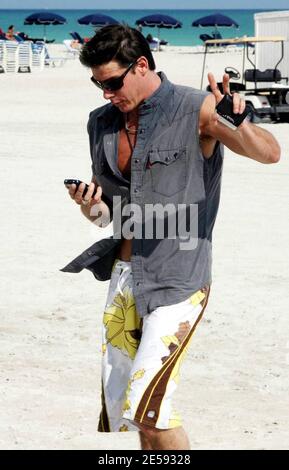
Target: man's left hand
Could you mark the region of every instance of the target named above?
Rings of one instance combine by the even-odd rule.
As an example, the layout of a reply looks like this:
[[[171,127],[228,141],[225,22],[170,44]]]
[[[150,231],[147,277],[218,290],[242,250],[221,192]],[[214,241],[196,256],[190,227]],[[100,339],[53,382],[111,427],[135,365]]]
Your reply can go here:
[[[230,84],[229,82],[230,78],[228,74],[224,74],[223,77],[222,88],[223,86],[223,95],[218,86],[214,76],[211,72],[208,75],[208,79],[211,89],[213,95],[215,99],[215,107],[223,98],[225,94],[232,96],[233,100],[233,112],[236,114],[241,114],[244,112],[246,105],[245,100],[241,98],[241,96],[237,93],[230,94]],[[212,115],[212,119],[217,122],[218,116],[216,112]]]

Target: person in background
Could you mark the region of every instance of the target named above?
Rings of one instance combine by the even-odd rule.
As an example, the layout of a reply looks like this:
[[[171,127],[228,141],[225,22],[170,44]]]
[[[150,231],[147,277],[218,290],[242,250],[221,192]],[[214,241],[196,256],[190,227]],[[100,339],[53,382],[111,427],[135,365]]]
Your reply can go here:
[[[70,47],[72,47],[74,49],[79,50],[81,47],[81,43],[80,45],[79,40],[75,39],[73,39],[72,41],[71,39]]]
[[[3,32],[2,28],[0,28],[0,40],[6,40],[6,35],[4,31]]]
[[[7,40],[16,41],[14,27],[14,25],[10,25],[8,29],[6,34],[6,38]]]

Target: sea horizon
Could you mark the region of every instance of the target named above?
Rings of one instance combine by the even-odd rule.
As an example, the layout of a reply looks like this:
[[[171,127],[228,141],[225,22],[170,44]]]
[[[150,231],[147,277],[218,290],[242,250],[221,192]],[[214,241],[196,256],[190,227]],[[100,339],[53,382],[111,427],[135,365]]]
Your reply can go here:
[[[165,12],[166,14],[174,17],[183,23],[182,28],[176,30],[170,29],[160,29],[160,37],[168,41],[171,46],[190,46],[202,44],[199,36],[204,33],[211,34],[214,28],[210,27],[206,28],[197,28],[191,26],[192,22],[198,18],[217,11],[222,12],[233,19],[239,24],[239,28],[218,28],[223,37],[227,38],[231,37],[254,36],[254,14],[260,12],[287,11],[283,9],[246,9],[234,8],[218,10],[216,9],[148,9],[121,9],[112,8],[108,9],[96,9],[97,12],[110,15],[118,21],[126,23],[135,28],[135,21],[142,16],[159,12]],[[94,33],[94,27],[79,25],[76,20],[94,10],[85,8],[81,9],[70,9],[51,9],[53,11],[63,15],[67,20],[66,24],[57,26],[53,25],[46,28],[46,35],[47,39],[54,39],[56,43],[61,43],[65,39],[70,38],[70,31],[78,31],[81,36],[86,37],[91,37]],[[36,11],[51,11],[47,8],[31,9],[0,9],[0,27],[6,32],[9,25],[13,24],[16,31],[23,31],[31,37],[39,37],[43,36],[43,27],[34,25],[30,26],[24,25],[24,19],[30,14]],[[153,36],[158,36],[158,29],[145,27],[142,31],[145,37],[149,32]]]

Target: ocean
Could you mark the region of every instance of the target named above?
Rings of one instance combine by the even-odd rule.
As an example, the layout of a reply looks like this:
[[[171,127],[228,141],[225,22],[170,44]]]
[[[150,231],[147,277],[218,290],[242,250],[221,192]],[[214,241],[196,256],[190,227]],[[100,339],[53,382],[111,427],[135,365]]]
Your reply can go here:
[[[170,45],[181,46],[189,46],[201,44],[203,42],[199,39],[199,35],[203,33],[211,33],[214,28],[200,28],[192,27],[191,23],[195,20],[203,16],[214,13],[214,10],[97,10],[98,12],[106,14],[121,22],[134,26],[137,19],[148,14],[159,13],[167,14],[179,20],[183,23],[183,28],[174,30],[164,29],[160,30],[160,37],[165,40],[169,41]],[[55,39],[55,43],[60,43],[65,39],[70,38],[69,31],[78,31],[81,36],[86,37],[92,36],[94,31],[93,27],[78,25],[77,19],[93,12],[90,10],[52,10],[68,19],[66,24],[57,26],[48,26],[46,29],[46,35],[47,39]],[[254,13],[266,10],[222,10],[222,13],[232,18],[239,24],[239,28],[221,28],[219,29],[223,37],[240,37],[244,35],[250,36],[254,35]],[[24,19],[36,10],[0,10],[0,27],[6,32],[9,25],[13,24],[15,27],[15,31],[23,31],[32,37],[43,37],[43,26],[24,26]],[[150,32],[154,37],[158,34],[156,28],[146,28],[142,31],[145,36]]]

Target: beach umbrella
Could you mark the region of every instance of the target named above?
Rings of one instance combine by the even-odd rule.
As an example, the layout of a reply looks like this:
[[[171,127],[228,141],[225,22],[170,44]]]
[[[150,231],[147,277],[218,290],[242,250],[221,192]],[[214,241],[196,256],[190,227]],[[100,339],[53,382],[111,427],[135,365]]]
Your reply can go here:
[[[91,25],[97,27],[103,27],[109,25],[113,25],[118,24],[120,23],[113,18],[109,16],[101,14],[96,13],[94,14],[87,15],[77,20],[79,24],[84,25]]]
[[[52,12],[43,11],[41,12],[36,12],[30,15],[26,18],[25,17],[24,25],[43,25],[44,29],[44,41],[46,38],[46,26],[49,25],[62,25],[66,23],[66,19],[63,17],[59,15]]]
[[[182,27],[182,23],[176,19],[170,16],[161,14],[152,14],[154,15],[149,15],[141,18],[136,21],[135,24],[139,26],[146,27],[157,27],[158,29],[158,44],[160,48],[160,42],[159,38],[160,32],[160,28],[174,29]]]
[[[220,13],[214,13],[216,14],[209,15],[198,19],[193,22],[192,25],[194,27],[214,27],[217,33],[218,27],[234,27],[238,28],[240,26],[234,20],[227,16]]]
[[[141,18],[136,21],[136,24],[142,26],[152,27],[165,28],[180,28],[182,27],[182,23],[174,18],[167,15],[159,14],[152,14],[154,15],[149,15]]]

